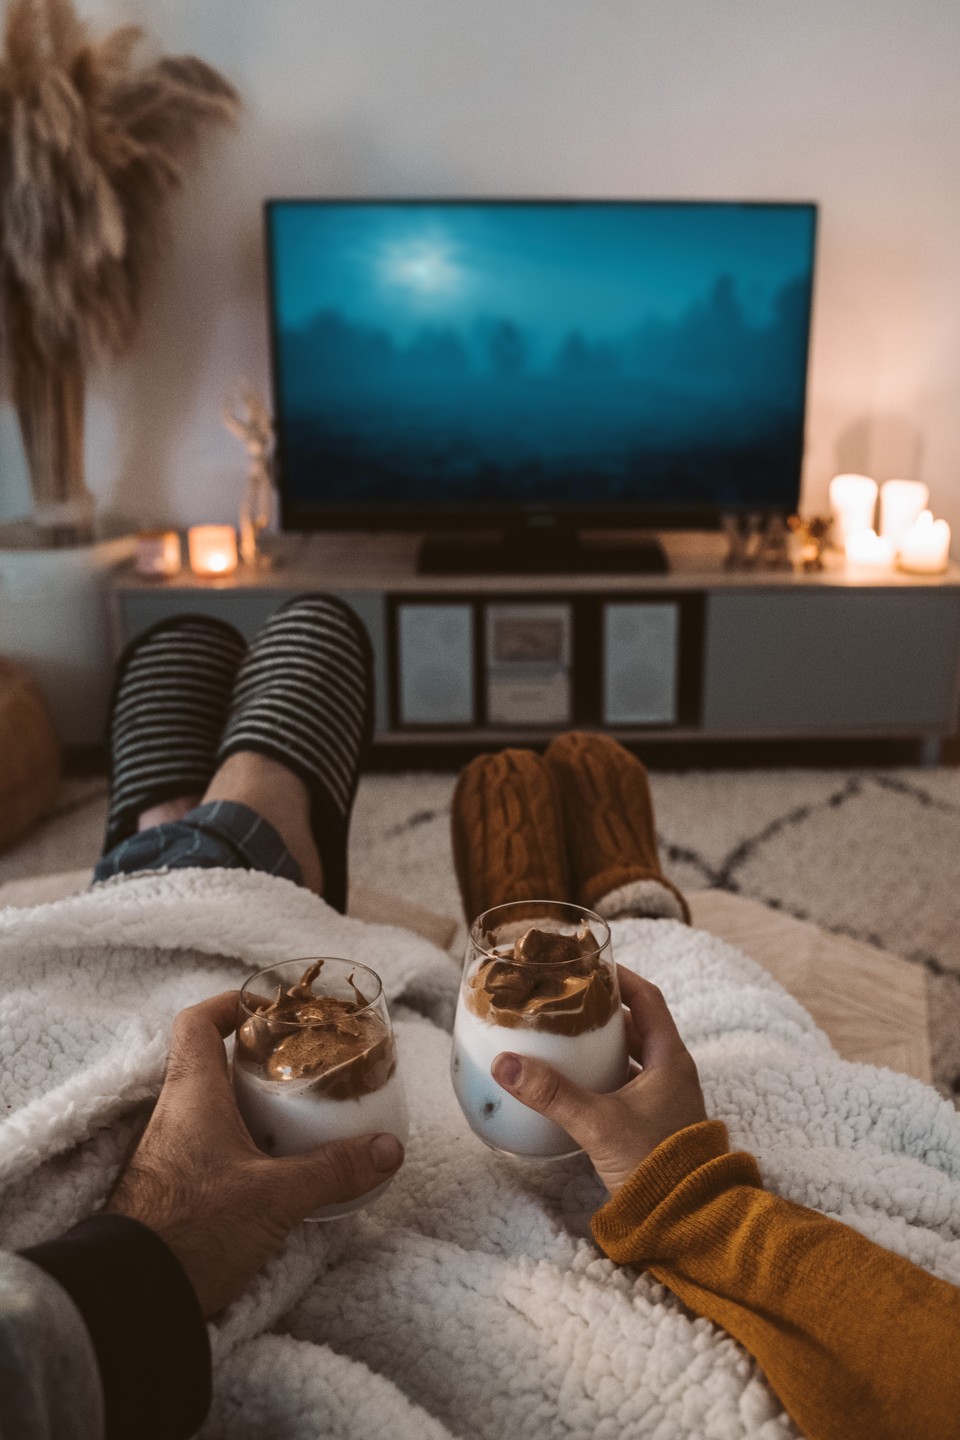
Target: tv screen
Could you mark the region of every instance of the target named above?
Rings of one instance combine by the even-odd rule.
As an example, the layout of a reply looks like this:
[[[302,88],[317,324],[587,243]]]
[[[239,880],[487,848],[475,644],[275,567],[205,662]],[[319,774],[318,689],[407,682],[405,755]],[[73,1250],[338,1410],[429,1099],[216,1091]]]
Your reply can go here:
[[[277,200],[267,204],[269,287],[281,495],[288,529],[342,523],[373,526],[547,510],[597,524],[609,519],[701,523],[724,511],[789,511],[797,507],[802,455],[816,209],[808,203]]]

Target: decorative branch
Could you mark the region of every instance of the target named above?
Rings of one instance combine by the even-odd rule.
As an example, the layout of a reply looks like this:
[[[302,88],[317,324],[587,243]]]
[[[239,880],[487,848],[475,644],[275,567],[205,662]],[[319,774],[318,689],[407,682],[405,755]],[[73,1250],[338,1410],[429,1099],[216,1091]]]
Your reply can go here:
[[[143,33],[130,25],[95,39],[69,0],[12,0],[7,12],[0,65],[0,337],[22,426],[25,404],[36,413],[43,392],[55,393],[59,376],[70,376],[73,390],[91,364],[126,352],[135,336],[147,289],[168,240],[168,203],[210,128],[234,121],[240,104],[236,91],[215,69],[192,56],[165,57],[138,65],[134,59]],[[37,432],[37,414],[32,413],[23,429],[35,490],[46,484],[34,474],[27,431]],[[49,457],[50,437],[40,448]],[[62,490],[56,478],[46,489]]]

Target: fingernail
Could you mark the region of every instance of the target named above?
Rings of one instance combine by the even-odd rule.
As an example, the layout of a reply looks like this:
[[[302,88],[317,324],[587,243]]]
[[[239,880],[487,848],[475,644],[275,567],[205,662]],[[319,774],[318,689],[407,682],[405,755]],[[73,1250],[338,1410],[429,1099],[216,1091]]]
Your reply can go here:
[[[402,1146],[394,1135],[387,1133],[376,1135],[370,1142],[370,1152],[375,1170],[383,1172],[390,1171],[396,1168],[402,1157]]]
[[[522,1062],[518,1056],[510,1052],[505,1052],[495,1059],[492,1074],[497,1081],[507,1087],[515,1087],[519,1083],[522,1073]]]

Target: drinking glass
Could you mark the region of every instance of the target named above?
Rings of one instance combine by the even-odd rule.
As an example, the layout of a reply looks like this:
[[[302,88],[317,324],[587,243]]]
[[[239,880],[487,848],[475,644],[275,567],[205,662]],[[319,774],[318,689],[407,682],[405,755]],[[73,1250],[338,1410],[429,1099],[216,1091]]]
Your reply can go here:
[[[470,929],[456,1015],[451,1056],[451,1076],[458,1100],[471,1129],[490,1147],[516,1157],[558,1157],[576,1154],[579,1149],[561,1127],[521,1103],[495,1081],[489,1068],[497,1054],[505,1050],[546,1060],[577,1084],[597,1092],[613,1091],[626,1082],[630,1071],[626,1032],[608,924],[598,915],[572,903],[529,900],[500,905],[477,917]],[[511,958],[516,940],[532,928],[548,935],[575,936],[587,926],[586,950],[576,959],[519,962]]]
[[[388,1131],[405,1144],[410,1128],[403,1085],[397,1069],[396,1043],[380,978],[371,968],[340,957],[305,957],[278,962],[252,975],[240,990],[239,1023],[232,1064],[233,1085],[240,1113],[256,1145],[267,1154],[278,1156],[302,1153],[329,1141]],[[299,1022],[274,1016],[277,1003],[298,985],[305,1005],[315,996],[321,1001],[311,1016]],[[355,1200],[323,1207],[307,1218],[318,1220],[334,1219],[366,1207],[387,1189],[392,1179]],[[349,1003],[347,1030],[358,1033],[337,1041],[336,1027],[322,1008],[322,996]]]

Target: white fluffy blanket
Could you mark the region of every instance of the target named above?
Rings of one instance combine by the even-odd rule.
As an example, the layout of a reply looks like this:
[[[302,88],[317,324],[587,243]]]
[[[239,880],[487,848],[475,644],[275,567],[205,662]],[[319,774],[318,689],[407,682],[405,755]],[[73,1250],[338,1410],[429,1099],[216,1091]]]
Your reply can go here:
[[[448,1081],[449,1037],[458,976],[451,959],[414,934],[342,918],[289,882],[239,872],[184,871],[120,880],[56,905],[0,913],[0,1243],[12,1247],[52,1235],[99,1204],[120,1162],[139,1108],[159,1087],[170,1020],[178,1008],[231,985],[277,957],[331,952],[362,960],[384,975],[414,1120],[406,1165],[388,1195],[366,1213],[330,1226],[305,1226],[213,1330],[216,1399],[203,1435],[299,1440],[311,1437],[524,1440],[785,1437],[796,1433],[754,1363],[720,1330],[691,1316],[655,1281],[603,1259],[589,1237],[588,1221],[604,1194],[585,1158],[534,1166],[506,1162],[479,1144],[462,1119]],[[933,1090],[893,1072],[841,1062],[805,1012],[753,963],[724,943],[669,920],[615,923],[616,956],[662,986],[700,1066],[710,1110],[728,1122],[734,1141],[757,1153],[768,1186],[843,1220],[955,1283],[960,1283],[960,1118]]]

